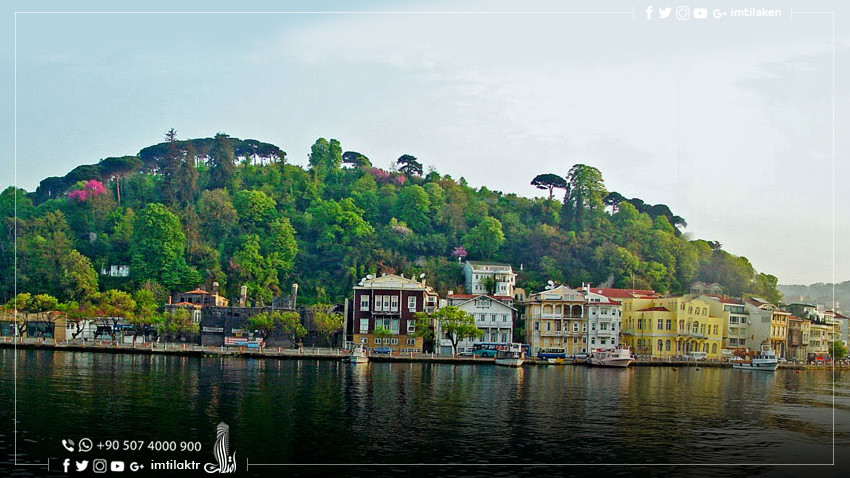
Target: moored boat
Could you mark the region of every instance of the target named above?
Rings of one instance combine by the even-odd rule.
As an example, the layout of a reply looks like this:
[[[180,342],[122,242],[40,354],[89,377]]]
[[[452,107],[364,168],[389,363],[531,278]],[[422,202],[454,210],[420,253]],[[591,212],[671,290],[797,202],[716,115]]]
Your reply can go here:
[[[594,366],[617,367],[625,368],[629,366],[633,361],[630,350],[627,346],[620,345],[612,349],[598,349],[592,354],[587,363]]]
[[[763,345],[761,350],[748,362],[739,362],[733,363],[733,368],[741,370],[764,371],[774,372],[778,367],[779,363],[775,351]]]
[[[519,367],[523,365],[525,358],[525,353],[521,345],[523,344],[511,343],[502,349],[498,350],[495,356],[495,364],[504,366]]]
[[[363,364],[368,363],[369,360],[367,350],[363,344],[358,344],[352,349],[347,361],[353,364]]]

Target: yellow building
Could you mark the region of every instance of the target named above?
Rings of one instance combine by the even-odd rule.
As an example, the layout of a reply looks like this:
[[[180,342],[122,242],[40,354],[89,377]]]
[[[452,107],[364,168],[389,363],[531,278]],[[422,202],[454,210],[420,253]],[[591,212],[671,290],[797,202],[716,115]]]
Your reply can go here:
[[[622,342],[631,347],[634,354],[664,359],[684,356],[690,352],[705,352],[708,360],[719,360],[722,353],[724,318],[710,315],[710,305],[705,301],[695,299],[689,296],[660,298],[630,298],[622,299]]]
[[[771,321],[770,345],[772,350],[776,351],[778,357],[783,357],[786,355],[787,341],[789,326],[789,319],[792,313],[777,309],[772,311]]]

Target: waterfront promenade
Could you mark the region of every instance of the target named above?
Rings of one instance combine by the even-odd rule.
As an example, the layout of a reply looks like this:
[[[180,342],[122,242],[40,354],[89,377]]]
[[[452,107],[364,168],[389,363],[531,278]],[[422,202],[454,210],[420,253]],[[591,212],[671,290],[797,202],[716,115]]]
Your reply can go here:
[[[152,354],[203,357],[218,357],[289,360],[322,360],[339,361],[348,357],[348,351],[336,348],[314,347],[290,348],[272,347],[261,349],[241,347],[218,347],[179,343],[141,343],[135,344],[106,341],[65,341],[56,343],[51,339],[26,338],[21,341],[13,341],[11,337],[1,337],[0,348],[13,348],[81,352],[124,354]],[[494,365],[494,358],[455,357],[430,353],[373,354],[369,359],[374,362],[414,362],[454,364]],[[637,360],[630,366],[720,368],[731,368],[732,364],[727,362],[709,361]],[[780,369],[823,371],[834,370],[831,364],[823,365],[780,364]],[[542,360],[531,358],[525,360],[525,365],[558,367]],[[834,369],[850,369],[850,365],[837,363]],[[561,366],[584,365],[584,362],[576,361]]]

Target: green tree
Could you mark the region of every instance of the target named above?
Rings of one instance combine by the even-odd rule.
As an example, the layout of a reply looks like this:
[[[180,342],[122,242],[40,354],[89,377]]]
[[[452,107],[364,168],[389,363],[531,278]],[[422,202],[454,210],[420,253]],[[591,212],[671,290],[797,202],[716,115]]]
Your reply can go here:
[[[253,227],[271,222],[276,216],[276,201],[261,191],[252,190],[250,191],[239,191],[234,194],[233,203],[238,215],[240,221]]]
[[[233,185],[233,178],[236,167],[235,162],[235,157],[233,149],[233,139],[226,134],[222,133],[217,133],[215,137],[209,160],[209,178],[208,189],[225,188],[231,188]]]
[[[430,225],[430,204],[429,195],[423,187],[418,185],[413,185],[404,188],[399,192],[395,207],[396,213],[396,217],[407,224],[411,229],[420,234],[426,232]]]
[[[137,282],[152,280],[165,286],[170,290],[185,289],[197,285],[200,281],[200,277],[196,270],[187,265],[185,260],[186,240],[178,217],[161,204],[149,203],[137,214],[133,227],[133,238],[130,246],[131,266],[131,274]]]
[[[62,295],[65,297],[75,301],[84,301],[95,294],[98,290],[98,276],[92,265],[91,261],[76,250],[71,250],[68,255],[63,257],[61,261],[62,272],[61,281]]]
[[[342,150],[339,141],[333,138],[329,141],[324,138],[318,138],[311,148],[311,152],[309,156],[309,164],[322,178],[327,172],[339,169],[342,162]]]
[[[388,339],[395,335],[387,328],[382,326],[379,326],[374,328],[372,336],[373,335],[382,342],[383,345],[386,345]]]
[[[182,160],[180,164],[179,175],[176,182],[177,192],[177,198],[182,205],[193,204],[197,195],[198,189],[197,185],[199,174],[196,165],[196,151],[194,145],[191,141],[187,140]]]
[[[232,259],[232,268],[235,278],[234,283],[247,286],[249,297],[260,300],[262,304],[270,303],[274,295],[280,294],[276,265],[267,257],[261,254],[260,249],[259,236],[252,234],[243,237],[240,248],[234,255]]]
[[[137,338],[145,335],[145,331],[147,327],[157,328],[164,320],[162,315],[158,313],[159,306],[153,290],[143,288],[136,291],[133,295],[133,299],[136,305],[134,313],[127,317],[128,322],[134,327],[133,345],[135,345]]]
[[[531,182],[531,185],[543,190],[548,190],[548,199],[553,200],[553,189],[567,189],[567,183],[565,179],[557,174],[550,173],[546,173],[535,176]]]
[[[833,360],[840,360],[844,359],[847,355],[847,350],[843,343],[839,341],[834,341],[829,345],[830,355]]]
[[[285,312],[277,312],[280,316],[280,323],[283,334],[292,342],[293,346],[300,346],[300,340],[307,335],[307,330],[301,322],[301,318],[299,313],[292,311],[287,311]]]
[[[265,312],[261,312],[251,317],[247,321],[247,326],[258,334],[262,338],[264,342],[274,333],[276,329],[280,327],[280,312],[273,312],[267,311]]]
[[[134,319],[136,307],[136,303],[130,294],[124,291],[114,289],[110,289],[97,295],[94,299],[95,306],[97,310],[97,315],[94,320],[101,326],[109,327],[111,337],[113,342],[117,342],[118,327],[122,319],[129,321]]]
[[[466,249],[472,254],[482,259],[490,259],[502,245],[505,239],[500,220],[488,216],[483,218],[480,223],[469,231],[463,238],[463,243]]]
[[[570,169],[567,178],[569,188],[565,200],[565,204],[572,214],[575,230],[582,232],[587,225],[587,218],[593,216],[603,210],[603,200],[607,195],[601,173],[597,168],[582,164],[576,164]]]
[[[399,166],[399,170],[407,176],[411,176],[415,175],[420,176],[423,174],[423,169],[422,164],[418,161],[416,157],[408,154],[405,154],[398,158],[396,162]]]
[[[269,226],[270,229],[268,250],[269,250],[268,256],[271,264],[277,269],[279,279],[281,279],[293,269],[296,256],[298,252],[298,246],[296,238],[296,231],[287,218],[282,217],[273,221]]]
[[[415,337],[421,337],[423,340],[423,351],[428,352],[433,352],[435,340],[435,335],[431,317],[423,312],[418,312],[415,316],[416,319],[413,332],[410,336]]]
[[[452,344],[453,356],[457,356],[457,345],[459,342],[469,338],[477,338],[482,336],[484,332],[476,327],[474,317],[470,314],[454,306],[447,306],[438,310],[434,315],[444,338],[448,339]]]
[[[164,312],[162,317],[162,321],[158,322],[160,332],[165,335],[167,340],[176,341],[186,341],[191,340],[192,336],[198,333],[199,327],[192,319],[189,309],[181,308],[173,308]]]
[[[313,321],[317,331],[325,340],[328,345],[332,345],[331,339],[336,334],[342,331],[344,323],[342,314],[333,312],[333,306],[328,304],[317,304],[312,307]]]
[[[201,220],[201,225],[206,236],[214,238],[223,238],[236,226],[239,216],[227,191],[223,189],[204,190],[198,202],[198,213]]]

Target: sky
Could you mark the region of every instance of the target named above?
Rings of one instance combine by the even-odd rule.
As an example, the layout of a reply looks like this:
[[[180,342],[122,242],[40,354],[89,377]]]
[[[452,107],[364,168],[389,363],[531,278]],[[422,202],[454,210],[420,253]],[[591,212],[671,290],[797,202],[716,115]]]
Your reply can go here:
[[[850,280],[850,199],[847,132],[848,126],[848,6],[835,2],[711,2],[708,19],[677,20],[676,6],[702,7],[699,2],[554,1],[356,2],[147,2],[127,8],[136,13],[82,13],[115,11],[107,2],[5,3],[3,63],[0,138],[0,187],[16,184],[32,192],[42,179],[106,157],[137,153],[143,147],[163,141],[164,132],[173,127],[181,138],[210,137],[218,132],[273,143],[285,150],[291,163],[306,164],[310,146],[318,137],[339,138],[344,149],[364,153],[380,168],[407,152],[446,175],[466,178],[470,184],[532,197],[545,194],[528,184],[537,173],[565,174],[574,163],[599,167],[608,189],[652,203],[662,203],[687,220],[691,237],[718,241],[730,252],[747,257],[757,270],[776,275],[781,283],[807,283]],[[780,8],[779,18],[731,17],[731,8]],[[658,11],[669,7],[673,12],[662,20]],[[713,19],[714,8],[728,15]]]

